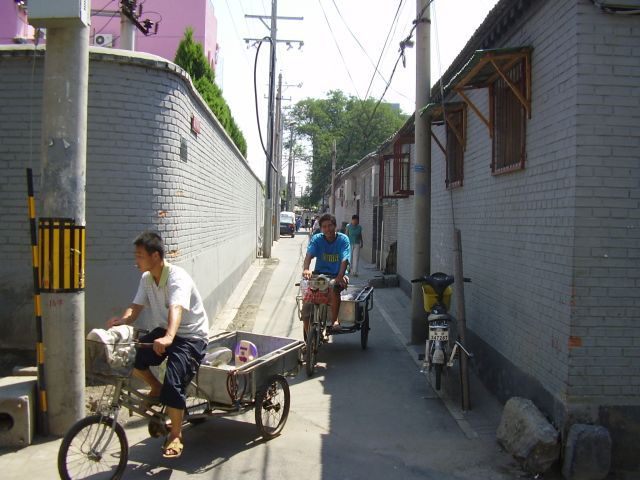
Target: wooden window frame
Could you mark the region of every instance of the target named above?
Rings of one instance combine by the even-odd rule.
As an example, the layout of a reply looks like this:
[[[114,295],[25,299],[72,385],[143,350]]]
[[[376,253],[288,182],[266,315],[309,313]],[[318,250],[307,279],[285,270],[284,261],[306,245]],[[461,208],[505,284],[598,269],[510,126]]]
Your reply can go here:
[[[498,76],[489,86],[490,121],[493,128],[491,169],[493,176],[525,169],[526,153],[526,126],[529,115],[525,107],[514,91],[514,86],[521,92],[526,88],[526,65],[524,61],[520,60],[509,68],[502,76]]]

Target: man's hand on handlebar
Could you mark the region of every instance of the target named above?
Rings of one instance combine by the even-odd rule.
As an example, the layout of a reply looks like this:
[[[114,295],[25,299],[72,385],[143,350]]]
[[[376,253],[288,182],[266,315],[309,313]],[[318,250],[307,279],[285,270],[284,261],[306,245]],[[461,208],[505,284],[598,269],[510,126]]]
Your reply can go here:
[[[344,275],[338,275],[335,279],[336,284],[340,285],[341,287],[345,288],[348,286],[349,280],[348,276]]]
[[[153,345],[153,349],[156,354],[160,356],[164,354],[166,349],[173,343],[173,337],[169,335],[165,335],[164,337],[158,338],[154,341]]]

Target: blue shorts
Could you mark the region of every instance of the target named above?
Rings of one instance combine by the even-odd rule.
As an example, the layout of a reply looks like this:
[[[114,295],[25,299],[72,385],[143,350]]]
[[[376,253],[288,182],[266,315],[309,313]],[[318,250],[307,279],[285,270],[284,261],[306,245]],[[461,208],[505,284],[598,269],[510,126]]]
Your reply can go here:
[[[180,409],[184,409],[186,405],[186,388],[194,377],[203,358],[207,344],[204,340],[196,339],[188,339],[176,336],[173,342],[165,351],[164,355],[158,355],[150,348],[138,348],[135,360],[134,367],[139,370],[146,370],[151,366],[158,366],[167,358],[166,371],[164,381],[160,396],[161,403],[169,407]],[[156,328],[149,333],[139,338],[140,343],[152,343],[156,339],[165,336],[167,330],[163,328]]]

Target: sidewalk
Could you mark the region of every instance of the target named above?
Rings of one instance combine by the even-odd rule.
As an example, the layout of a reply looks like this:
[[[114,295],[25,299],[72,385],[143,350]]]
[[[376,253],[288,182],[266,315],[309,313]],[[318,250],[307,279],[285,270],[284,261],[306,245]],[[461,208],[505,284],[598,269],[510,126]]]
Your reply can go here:
[[[450,413],[466,436],[470,439],[481,437],[490,437],[495,440],[495,434],[502,415],[502,405],[484,386],[474,373],[470,371],[470,388],[471,410],[463,411],[461,407],[461,396],[459,381],[458,362],[450,369],[445,369],[447,376],[443,378],[442,388],[439,392],[432,388],[433,394],[441,399]],[[379,288],[374,291],[374,307],[389,326],[414,362],[418,370],[422,367],[422,360],[418,360],[418,356],[424,353],[424,344],[414,345],[410,344],[411,334],[411,299],[399,287],[393,288]],[[368,264],[361,259],[359,276],[351,279],[351,283],[366,283],[372,279],[384,275],[372,264]],[[427,373],[424,380],[431,383]]]

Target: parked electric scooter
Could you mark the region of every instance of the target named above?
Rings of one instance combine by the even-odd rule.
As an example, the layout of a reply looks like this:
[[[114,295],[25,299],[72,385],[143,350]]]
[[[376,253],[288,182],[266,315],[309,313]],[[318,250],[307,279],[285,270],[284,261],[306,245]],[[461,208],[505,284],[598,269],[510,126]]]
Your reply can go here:
[[[454,282],[454,277],[441,272],[436,272],[430,275],[411,280],[411,283],[421,283],[423,294],[424,309],[428,314],[428,335],[425,346],[424,361],[421,371],[429,372],[433,369],[435,373],[435,390],[441,390],[441,380],[445,364],[451,367],[459,349],[463,351],[469,358],[473,356],[457,339],[447,359],[450,335],[449,331],[452,318],[449,312],[452,290],[451,286]],[[471,282],[469,278],[464,278],[464,282]]]

